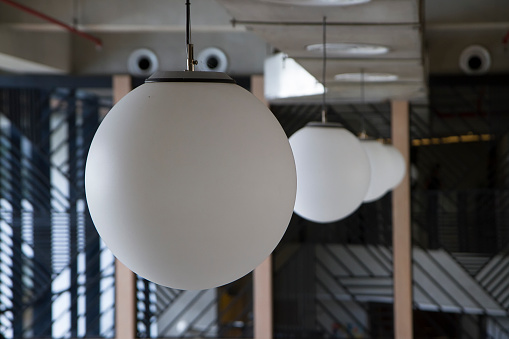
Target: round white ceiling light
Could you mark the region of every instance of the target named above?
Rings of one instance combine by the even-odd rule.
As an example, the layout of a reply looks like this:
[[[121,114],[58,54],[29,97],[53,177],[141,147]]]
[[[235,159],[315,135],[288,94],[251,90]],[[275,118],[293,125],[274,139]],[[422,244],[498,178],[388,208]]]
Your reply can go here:
[[[389,154],[390,161],[389,161],[391,168],[389,172],[389,176],[387,180],[387,183],[389,187],[388,190],[391,190],[397,187],[401,182],[406,174],[407,168],[405,159],[401,153],[397,148],[390,144],[384,144],[383,146],[385,147]]]
[[[368,190],[370,179],[370,166],[368,158],[357,137],[340,125],[332,123],[310,123],[292,135],[289,140],[294,154],[297,176],[297,194],[294,211],[305,219],[320,223],[328,223],[343,219],[351,214],[361,205]]]
[[[363,200],[365,202],[372,202],[382,197],[390,189],[389,184],[391,173],[390,173],[393,168],[390,162],[392,160],[391,155],[387,149],[381,143],[374,139],[360,139],[360,142],[368,156],[371,169],[371,176],[369,188]]]
[[[335,75],[334,79],[335,81],[352,82],[390,82],[397,81],[399,77],[395,74],[381,73],[343,73]]]
[[[380,55],[385,54],[389,52],[389,48],[385,46],[368,44],[348,43],[326,43],[325,48],[328,56],[365,56]],[[310,52],[317,53],[323,53],[324,45],[322,44],[313,44],[306,46],[306,50]]]
[[[362,4],[370,2],[372,0],[260,0],[263,2],[288,5],[305,6],[348,6]]]
[[[274,249],[285,232],[292,214],[296,191],[296,177],[294,160],[288,140],[281,126],[269,109],[253,95],[236,84],[225,73],[189,72],[159,72],[121,99],[104,118],[95,135],[89,151],[85,173],[86,196],[91,216],[99,234],[113,254],[129,268],[143,277],[161,285],[179,289],[194,290],[213,288],[233,281],[247,274],[262,262]]]

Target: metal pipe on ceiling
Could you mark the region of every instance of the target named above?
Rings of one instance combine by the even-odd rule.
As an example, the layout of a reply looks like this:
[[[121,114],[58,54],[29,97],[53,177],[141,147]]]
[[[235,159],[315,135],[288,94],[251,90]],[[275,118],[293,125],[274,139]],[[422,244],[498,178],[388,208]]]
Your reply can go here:
[[[49,16],[39,11],[32,8],[11,0],[0,0],[2,2],[13,7],[37,17],[54,24],[59,26],[73,33],[93,42],[97,48],[102,48],[102,41],[98,38],[87,33],[77,29],[59,20]]]

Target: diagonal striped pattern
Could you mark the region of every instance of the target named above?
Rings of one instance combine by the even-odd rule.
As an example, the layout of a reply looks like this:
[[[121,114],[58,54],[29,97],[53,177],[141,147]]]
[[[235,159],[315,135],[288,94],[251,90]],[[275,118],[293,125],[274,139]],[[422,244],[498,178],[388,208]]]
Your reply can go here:
[[[137,328],[139,337],[173,338],[177,337],[236,338],[249,338],[253,337],[252,318],[253,301],[252,296],[252,278],[251,274],[229,284],[218,288],[198,291],[188,291],[178,290],[156,285],[138,277],[137,282]]]
[[[98,123],[99,112],[103,109],[100,98],[82,91],[65,89],[44,90],[38,89],[0,89],[0,297],[5,308],[0,317],[0,332],[5,338],[34,337],[44,337],[113,336],[114,292],[114,274],[113,257],[101,243],[88,214],[84,197],[83,181],[86,152]]]

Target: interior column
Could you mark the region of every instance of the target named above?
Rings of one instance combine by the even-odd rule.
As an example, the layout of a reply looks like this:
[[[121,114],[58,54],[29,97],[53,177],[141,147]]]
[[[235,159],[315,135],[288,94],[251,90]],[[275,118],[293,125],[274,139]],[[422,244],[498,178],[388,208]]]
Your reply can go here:
[[[136,279],[135,274],[119,261],[116,258],[115,263],[115,328],[116,338],[121,339],[132,339],[136,338]],[[132,88],[131,77],[128,75],[115,75],[113,78],[113,95],[114,103],[116,103],[124,96],[130,92]]]
[[[253,271],[253,287],[254,309],[254,339],[273,339],[272,290],[272,256],[270,256]],[[258,99],[267,104],[264,97],[264,83],[263,76],[252,76],[251,81],[251,91]]]
[[[393,201],[393,269],[394,291],[394,325],[395,339],[409,339],[413,338],[413,310],[412,305],[413,301],[412,288],[412,258],[411,235],[410,199],[409,157],[410,153],[409,126],[409,106],[408,101],[392,101],[391,127],[393,146],[399,150],[405,159],[407,171],[403,180],[393,191],[392,195]]]

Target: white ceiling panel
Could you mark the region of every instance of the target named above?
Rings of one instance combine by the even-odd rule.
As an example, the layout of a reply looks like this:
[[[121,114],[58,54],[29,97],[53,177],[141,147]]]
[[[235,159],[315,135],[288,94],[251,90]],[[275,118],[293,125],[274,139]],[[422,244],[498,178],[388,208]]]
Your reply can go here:
[[[371,57],[381,59],[391,58],[404,59],[421,59],[421,40],[418,26],[331,26],[326,27],[328,43],[354,43],[371,44],[385,46],[389,48],[389,53]],[[282,26],[266,25],[253,27],[253,31],[276,48],[294,58],[303,57],[321,57],[321,53],[314,53],[306,50],[306,46],[312,44],[320,44],[322,41],[322,33],[323,31],[321,26]],[[329,55],[329,57],[334,57],[334,55]]]
[[[426,91],[424,76],[422,45],[422,35],[418,0],[374,0],[362,4],[347,6],[303,6],[271,3],[267,0],[217,0],[225,7],[237,24],[243,25],[269,43],[276,50],[284,53],[298,62],[317,79],[321,80],[323,52],[319,51],[307,51],[306,46],[323,43],[324,17],[326,25],[326,40],[327,44],[342,43],[363,44],[381,46],[388,48],[388,53],[375,55],[334,55],[330,50],[327,54],[328,64],[326,77],[330,100],[346,101],[351,100],[356,101],[359,97],[358,84],[333,82],[334,76],[340,73],[360,72],[364,68],[366,72],[395,74],[400,78],[394,83],[372,83],[366,86],[365,99],[371,101],[380,101],[392,98],[421,99]],[[316,97],[307,97],[295,100],[316,101]]]
[[[321,21],[324,15],[329,22],[375,23],[419,23],[419,11],[418,0],[373,0],[367,3],[350,6],[302,6],[274,4],[258,0],[217,0],[217,2],[224,6],[236,20],[245,21],[282,22],[312,22]]]
[[[371,84],[365,84],[363,97],[360,84],[343,84],[337,83],[328,85],[327,100],[327,104],[374,102],[382,102],[395,99],[408,100],[415,102],[425,102],[427,97],[427,90],[419,82],[412,82],[408,83],[393,83]],[[318,104],[322,102],[322,95],[315,95],[313,96],[288,98],[272,100],[271,103],[276,104],[287,104],[314,103]]]

